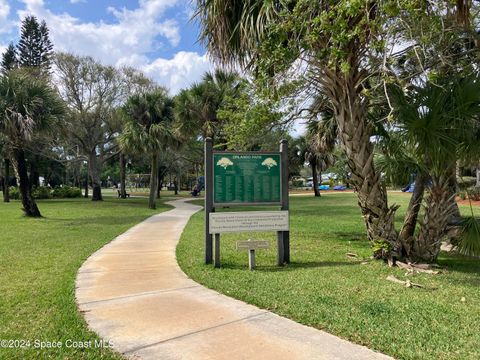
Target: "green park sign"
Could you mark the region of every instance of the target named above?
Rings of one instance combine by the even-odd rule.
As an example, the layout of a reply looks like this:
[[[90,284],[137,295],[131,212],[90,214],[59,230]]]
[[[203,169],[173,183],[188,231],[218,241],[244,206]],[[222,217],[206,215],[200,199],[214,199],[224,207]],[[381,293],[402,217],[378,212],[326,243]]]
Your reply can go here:
[[[281,196],[282,184],[281,153],[240,152],[213,152],[213,199],[214,205],[226,205],[281,204]]]
[[[220,238],[222,233],[230,232],[277,231],[277,264],[281,266],[290,262],[290,254],[288,180],[288,143],[285,139],[280,142],[280,152],[248,152],[214,151],[212,138],[206,138],[204,146],[205,176],[205,264],[213,263],[215,267],[220,267]],[[248,211],[238,212],[222,211],[224,207],[236,206],[264,205],[276,205],[280,207],[279,211]],[[255,250],[249,249],[250,253]]]

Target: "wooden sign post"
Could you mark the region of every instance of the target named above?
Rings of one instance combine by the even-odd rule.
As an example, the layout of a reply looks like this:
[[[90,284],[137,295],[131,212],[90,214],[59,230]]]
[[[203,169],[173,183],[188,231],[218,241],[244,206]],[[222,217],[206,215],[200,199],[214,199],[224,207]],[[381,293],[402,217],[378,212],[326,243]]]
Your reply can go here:
[[[213,151],[213,140],[208,137],[205,141],[205,264],[214,263],[215,268],[220,266],[220,236],[221,232],[246,231],[277,231],[277,262],[280,267],[290,261],[288,215],[289,204],[288,199],[288,144],[286,140],[281,140],[280,152],[245,152]],[[256,205],[280,205],[280,211],[231,213],[227,212],[219,213],[214,212],[218,206],[237,206],[239,205],[245,206]],[[213,238],[215,238],[215,246],[213,246]]]

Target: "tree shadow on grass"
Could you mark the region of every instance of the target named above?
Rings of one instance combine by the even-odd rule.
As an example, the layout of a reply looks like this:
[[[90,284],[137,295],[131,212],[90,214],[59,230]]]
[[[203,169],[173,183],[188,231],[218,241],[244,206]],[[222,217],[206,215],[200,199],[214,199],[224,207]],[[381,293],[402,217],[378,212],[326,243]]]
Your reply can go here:
[[[328,211],[318,212],[318,209],[313,207],[309,209],[307,206],[300,208],[294,208],[291,210],[292,214],[299,216],[312,216],[316,217],[320,216],[325,219],[331,219],[329,218],[337,219],[341,219],[343,215],[343,217],[347,217],[356,216],[357,214],[356,210],[352,206],[338,205],[331,205],[331,207],[328,207]],[[357,211],[360,212],[360,210]]]
[[[284,266],[258,265],[256,266],[255,271],[262,272],[282,272],[293,271],[301,269],[317,268],[328,267],[336,267],[345,266],[360,265],[360,262],[348,261],[314,261],[312,262],[292,262]],[[227,269],[235,269],[239,270],[248,269],[248,264],[243,265],[243,264],[225,262],[221,264],[221,267]]]
[[[134,215],[129,216],[103,216],[89,217],[77,219],[73,218],[68,219],[60,218],[55,218],[45,217],[45,219],[49,221],[60,222],[64,222],[66,226],[83,226],[95,224],[96,225],[118,225],[127,223],[131,223],[133,224],[138,223],[146,219],[146,216]]]
[[[478,258],[465,256],[458,254],[450,253],[452,254],[448,254],[442,255],[438,262],[440,266],[448,271],[461,272],[465,273],[474,274],[480,276],[480,259]]]
[[[361,234],[357,232],[334,232],[336,231],[328,233],[328,236],[335,239],[351,241],[363,241],[367,242],[368,240],[365,234]]]

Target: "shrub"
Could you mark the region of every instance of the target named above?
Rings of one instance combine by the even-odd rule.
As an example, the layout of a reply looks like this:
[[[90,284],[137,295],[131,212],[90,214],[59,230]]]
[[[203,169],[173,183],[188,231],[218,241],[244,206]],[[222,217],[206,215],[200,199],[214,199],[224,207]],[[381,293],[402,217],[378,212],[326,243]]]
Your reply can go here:
[[[50,187],[46,186],[41,186],[33,189],[32,194],[35,199],[48,199],[52,198],[52,190]]]
[[[77,198],[82,196],[82,192],[80,188],[67,186],[63,185],[65,186],[57,187],[53,190],[52,194],[54,198]]]
[[[20,198],[20,193],[18,188],[13,186],[9,188],[9,195],[10,199],[17,200],[21,199]]]
[[[300,180],[293,180],[292,182],[292,186],[295,187],[304,187],[305,185],[304,181]]]

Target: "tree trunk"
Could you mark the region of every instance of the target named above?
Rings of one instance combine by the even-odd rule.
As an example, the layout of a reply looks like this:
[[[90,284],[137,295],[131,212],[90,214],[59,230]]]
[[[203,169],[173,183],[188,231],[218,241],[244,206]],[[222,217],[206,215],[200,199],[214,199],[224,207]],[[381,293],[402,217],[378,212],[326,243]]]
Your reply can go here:
[[[151,170],[150,185],[149,204],[149,208],[152,209],[156,209],[156,202],[155,204],[156,197],[156,193],[158,182],[158,156],[155,152],[152,156]]]
[[[451,198],[450,183],[449,179],[432,177],[432,186],[427,191],[427,195],[425,199],[425,212],[419,234],[417,240],[413,243],[412,260],[432,262],[436,260],[440,250],[441,242],[446,233],[447,226],[450,218],[455,211]]]
[[[126,197],[126,165],[125,156],[123,152],[120,152],[120,197],[123,199],[127,198]]]
[[[367,229],[367,234],[370,241],[375,242],[387,243],[381,251],[374,255],[381,258],[397,257],[401,251],[397,233],[394,226],[394,216],[398,206],[388,207],[387,194],[379,172],[375,170],[373,162],[374,154],[374,147],[370,140],[374,128],[367,118],[368,106],[368,99],[362,95],[362,80],[363,75],[352,59],[352,68],[349,74],[345,75],[339,69],[335,70],[325,69],[324,76],[321,80],[325,85],[325,89],[328,96],[332,101],[336,120],[338,125],[343,150],[348,160],[348,165],[351,172],[351,184],[357,193],[358,201]]]
[[[477,164],[476,173],[476,187],[480,187],[480,161],[478,165]]]
[[[4,160],[5,173],[4,182],[3,187],[4,185],[3,200],[3,201],[8,203],[10,201],[9,192],[9,187],[10,167],[10,160],[6,158]]]
[[[89,196],[89,176],[88,165],[87,163],[86,172],[85,186],[84,191],[84,198],[88,198]]]
[[[409,205],[404,218],[403,226],[399,235],[399,240],[402,245],[402,257],[410,257],[410,255],[413,245],[415,229],[416,227],[418,216],[424,196],[425,186],[427,180],[427,176],[421,173],[416,175],[415,184],[415,188],[409,203]]]
[[[320,195],[318,179],[317,168],[317,163],[316,158],[310,159],[309,160],[312,172],[312,179],[314,191],[314,195],[315,197],[319,197],[322,195]]]
[[[178,186],[177,177],[175,177],[174,180],[173,185],[174,183],[174,195],[178,195]]]
[[[101,178],[100,180],[101,173],[98,158],[95,151],[94,151],[89,154],[89,159],[88,163],[89,167],[89,171],[92,184],[92,201],[101,201],[103,200],[101,192]]]
[[[448,178],[447,182],[448,186],[448,191],[449,193],[448,200],[452,209],[452,211],[450,215],[449,222],[454,222],[460,219],[461,215],[460,216],[460,211],[458,205],[456,201],[456,196],[459,192],[459,188],[457,178],[460,178],[458,168],[459,170],[458,161],[456,163],[449,167],[447,174]]]
[[[24,151],[20,149],[13,150],[14,160],[14,167],[18,181],[22,204],[25,215],[31,217],[41,217],[41,214],[31,193],[31,188],[27,171],[27,167],[25,159],[25,155]]]
[[[161,195],[161,191],[164,175],[164,171],[163,171],[161,166],[159,166],[158,169],[157,173],[158,173],[157,185],[156,192],[156,198],[159,199]]]
[[[32,159],[31,157],[30,170],[30,186],[33,187],[39,187],[40,185],[40,175],[38,170],[40,159],[39,155],[34,155]]]

